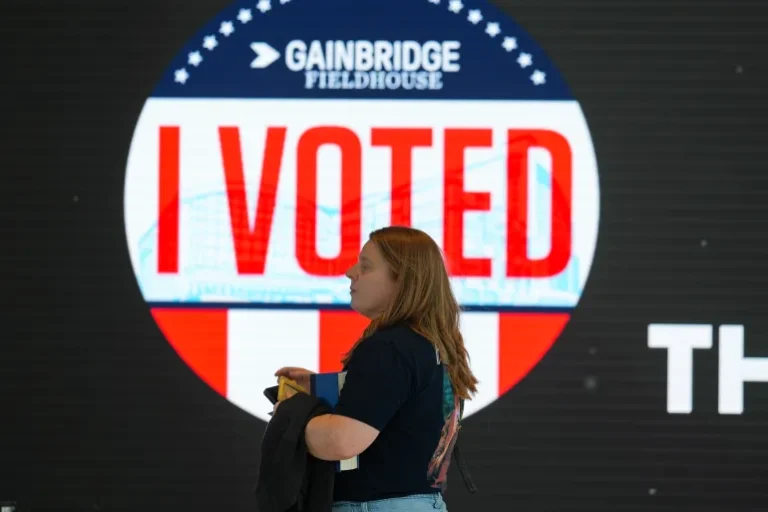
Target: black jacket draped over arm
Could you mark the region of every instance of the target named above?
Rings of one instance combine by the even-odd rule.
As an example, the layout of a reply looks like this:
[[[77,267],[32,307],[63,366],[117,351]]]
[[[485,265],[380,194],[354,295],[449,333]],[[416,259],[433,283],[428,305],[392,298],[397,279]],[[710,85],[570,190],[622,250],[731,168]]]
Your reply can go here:
[[[256,488],[256,494],[259,512],[331,512],[333,498],[333,491],[336,463],[316,458],[309,453],[306,445],[304,433],[307,424],[314,417],[332,412],[322,400],[304,393],[299,393],[282,402],[267,426],[262,442],[259,472]]]

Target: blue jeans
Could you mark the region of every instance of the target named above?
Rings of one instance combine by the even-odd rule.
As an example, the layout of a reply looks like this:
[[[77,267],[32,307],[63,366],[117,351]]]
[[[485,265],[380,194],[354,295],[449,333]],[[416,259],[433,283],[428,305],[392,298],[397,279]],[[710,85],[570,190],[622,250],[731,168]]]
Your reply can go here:
[[[427,494],[413,495],[396,498],[364,502],[353,502],[341,501],[333,503],[332,512],[447,512],[447,507],[440,493],[433,494]]]

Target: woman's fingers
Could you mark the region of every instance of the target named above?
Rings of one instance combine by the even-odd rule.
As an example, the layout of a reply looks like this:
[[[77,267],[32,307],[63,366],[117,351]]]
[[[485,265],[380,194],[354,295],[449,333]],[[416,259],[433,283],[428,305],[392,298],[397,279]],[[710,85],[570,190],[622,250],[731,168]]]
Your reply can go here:
[[[283,376],[291,378],[291,374],[292,375],[303,370],[302,368],[294,367],[284,367],[279,369],[275,372],[275,376]]]
[[[293,379],[299,378],[307,376],[313,372],[304,368],[296,367],[283,367],[275,372],[275,376],[284,376]]]

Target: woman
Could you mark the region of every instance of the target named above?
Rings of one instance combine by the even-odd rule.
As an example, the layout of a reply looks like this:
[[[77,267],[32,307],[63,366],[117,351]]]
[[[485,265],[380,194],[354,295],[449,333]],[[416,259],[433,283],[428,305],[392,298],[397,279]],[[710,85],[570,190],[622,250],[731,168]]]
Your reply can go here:
[[[459,328],[459,307],[453,295],[440,249],[425,232],[405,227],[388,227],[373,232],[359,254],[359,261],[345,273],[351,281],[351,307],[372,321],[343,360],[346,380],[334,413],[316,417],[309,422],[305,431],[307,447],[312,455],[323,460],[343,460],[360,455],[358,469],[337,473],[334,488],[334,512],[358,512],[364,502],[370,511],[446,511],[443,497],[452,448],[456,439],[463,402],[476,392],[477,380],[470,370],[469,359]],[[299,368],[282,368],[275,374],[291,378],[308,388],[310,371]]]

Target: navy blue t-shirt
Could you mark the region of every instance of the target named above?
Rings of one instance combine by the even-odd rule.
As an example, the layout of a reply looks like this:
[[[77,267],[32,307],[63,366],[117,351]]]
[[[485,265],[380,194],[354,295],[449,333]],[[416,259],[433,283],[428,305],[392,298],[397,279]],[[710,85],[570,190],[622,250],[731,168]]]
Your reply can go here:
[[[362,502],[416,494],[442,492],[445,488],[448,467],[459,424],[459,401],[455,398],[448,373],[439,360],[435,347],[425,338],[406,326],[395,326],[378,331],[357,346],[346,368],[347,375],[334,413],[358,420],[379,430],[380,434],[368,449],[360,455],[358,468],[337,473],[334,490],[334,500]]]

